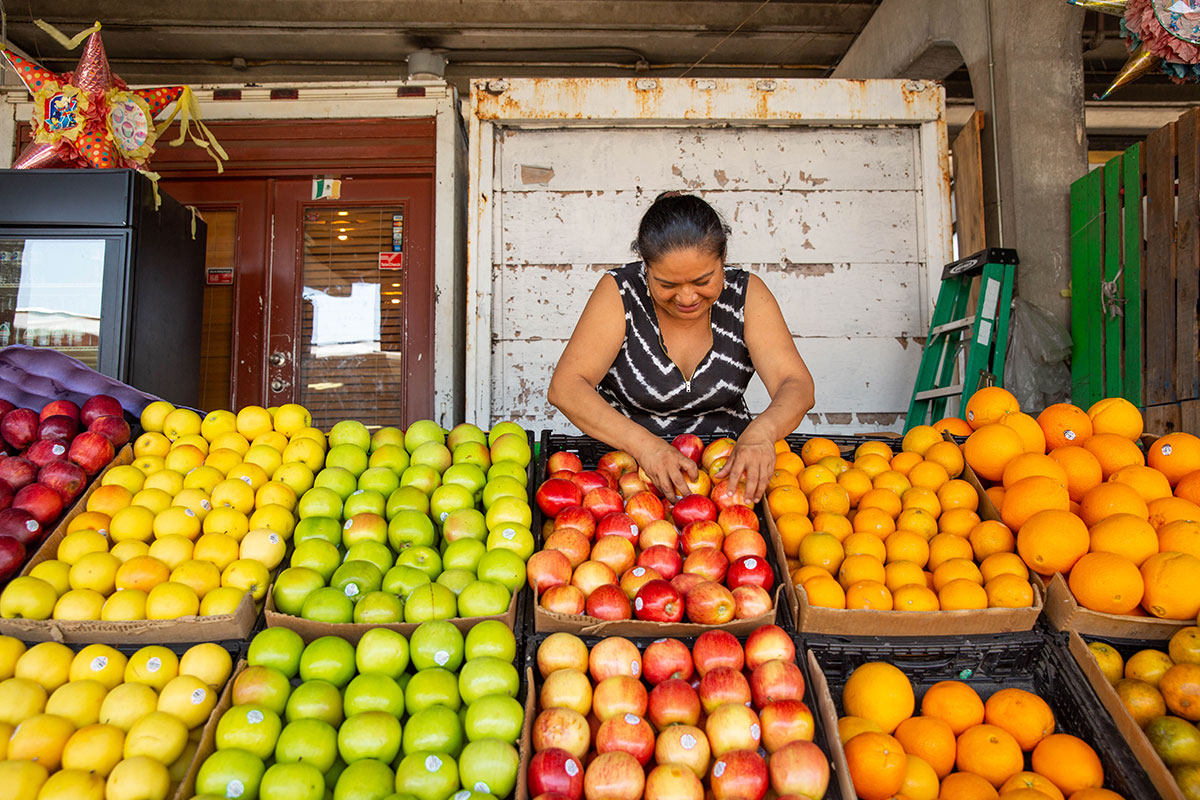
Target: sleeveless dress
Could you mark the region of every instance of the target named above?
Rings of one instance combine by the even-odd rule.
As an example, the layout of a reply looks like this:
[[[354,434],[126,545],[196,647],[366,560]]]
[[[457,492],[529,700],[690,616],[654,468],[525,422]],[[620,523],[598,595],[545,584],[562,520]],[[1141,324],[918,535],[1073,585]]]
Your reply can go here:
[[[597,390],[617,410],[655,434],[668,439],[688,432],[704,437],[739,435],[751,419],[743,395],[754,372],[744,335],[744,310],[748,273],[744,270],[725,267],[723,290],[711,309],[713,344],[688,381],[666,352],[642,262],[634,262],[608,272],[616,280],[624,306],[626,326],[623,346]]]

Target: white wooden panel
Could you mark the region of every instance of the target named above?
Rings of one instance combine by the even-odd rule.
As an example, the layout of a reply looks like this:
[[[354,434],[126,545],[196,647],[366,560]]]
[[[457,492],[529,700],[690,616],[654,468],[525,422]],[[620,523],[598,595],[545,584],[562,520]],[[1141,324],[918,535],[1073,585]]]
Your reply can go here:
[[[730,263],[918,262],[917,191],[785,192],[781,193],[704,191],[699,193],[723,214],[732,228],[727,256]],[[507,264],[562,264],[625,261],[640,218],[652,200],[634,190],[598,193],[502,192],[502,249],[493,256]]]
[[[663,190],[708,188],[768,191],[810,189],[823,191],[916,189],[915,127],[867,128],[792,127],[788,128],[704,128],[527,130],[505,139],[501,152],[503,181],[510,189],[600,192],[638,187],[651,198]]]

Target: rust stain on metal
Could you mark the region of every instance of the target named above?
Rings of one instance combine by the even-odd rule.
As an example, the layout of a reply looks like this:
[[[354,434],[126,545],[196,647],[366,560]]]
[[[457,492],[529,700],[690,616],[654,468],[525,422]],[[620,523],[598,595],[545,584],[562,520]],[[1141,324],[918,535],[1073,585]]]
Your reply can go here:
[[[891,425],[897,422],[901,415],[899,412],[865,413],[860,412],[855,414],[856,419],[860,424],[877,425]]]
[[[527,165],[521,165],[521,180],[524,185],[539,184],[543,185],[548,184],[555,174],[553,168],[549,167],[542,167]]]

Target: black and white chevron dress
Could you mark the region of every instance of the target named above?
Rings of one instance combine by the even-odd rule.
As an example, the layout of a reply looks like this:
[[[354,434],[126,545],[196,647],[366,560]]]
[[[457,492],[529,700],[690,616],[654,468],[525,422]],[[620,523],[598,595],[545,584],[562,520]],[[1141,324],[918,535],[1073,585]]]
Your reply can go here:
[[[635,262],[610,271],[620,289],[626,320],[625,340],[617,357],[597,389],[601,396],[623,414],[659,436],[670,438],[688,432],[704,437],[739,435],[751,419],[743,394],[754,372],[744,335],[744,309],[748,274],[744,269],[724,268],[724,288],[711,310],[713,347],[698,365],[691,379],[687,381],[666,352],[642,262]]]

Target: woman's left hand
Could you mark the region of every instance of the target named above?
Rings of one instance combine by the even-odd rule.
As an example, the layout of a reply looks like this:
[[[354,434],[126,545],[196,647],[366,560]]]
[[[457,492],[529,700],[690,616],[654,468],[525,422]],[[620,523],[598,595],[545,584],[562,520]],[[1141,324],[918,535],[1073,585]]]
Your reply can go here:
[[[747,500],[757,503],[762,497],[775,468],[776,456],[774,440],[756,433],[750,425],[739,437],[725,466],[715,475],[716,479],[728,479],[731,486],[736,487],[741,480],[745,483],[745,496]]]

